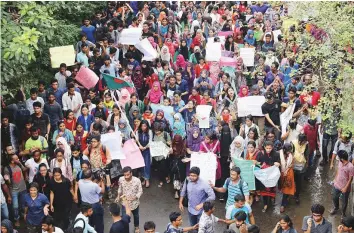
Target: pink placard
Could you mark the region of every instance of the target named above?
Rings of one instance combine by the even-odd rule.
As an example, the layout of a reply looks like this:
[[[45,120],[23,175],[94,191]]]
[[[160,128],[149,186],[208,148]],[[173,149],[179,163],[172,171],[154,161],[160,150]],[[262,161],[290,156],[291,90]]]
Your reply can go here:
[[[235,58],[225,57],[221,57],[220,60],[220,67],[226,66],[235,67],[236,67],[236,62]]]
[[[89,89],[95,86],[99,80],[98,76],[93,71],[86,67],[82,66],[78,72],[75,78],[78,82],[86,88]]]
[[[233,35],[233,31],[220,31],[218,34],[218,36],[225,36],[225,38],[230,35]]]
[[[133,169],[134,169],[146,166],[145,165],[144,160],[143,158],[140,150],[133,139],[130,139],[125,142],[123,147],[123,151],[126,157],[126,159],[122,159],[120,160],[122,168],[129,166]]]

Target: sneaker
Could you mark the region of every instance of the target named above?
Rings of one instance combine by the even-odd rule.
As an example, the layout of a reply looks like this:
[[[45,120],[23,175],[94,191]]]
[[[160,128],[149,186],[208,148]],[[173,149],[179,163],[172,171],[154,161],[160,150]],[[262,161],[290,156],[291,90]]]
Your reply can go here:
[[[328,212],[330,213],[328,214],[333,215],[339,210],[334,208],[333,209]]]

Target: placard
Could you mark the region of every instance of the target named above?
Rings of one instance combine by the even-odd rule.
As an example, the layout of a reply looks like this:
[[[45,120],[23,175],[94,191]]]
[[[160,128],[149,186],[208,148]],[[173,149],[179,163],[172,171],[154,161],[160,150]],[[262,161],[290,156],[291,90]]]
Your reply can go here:
[[[144,55],[142,59],[142,60],[151,61],[152,61],[157,58],[157,53],[156,49],[153,48],[151,44],[147,38],[144,39],[139,42],[140,43],[135,44],[135,47],[143,53]]]
[[[142,33],[142,28],[127,28],[122,30],[121,35],[119,39],[119,43],[129,45],[135,45],[140,42],[140,40]]]
[[[197,167],[200,169],[200,173],[199,177],[206,182],[211,182],[215,185],[216,174],[217,164],[216,155],[211,153],[207,153],[195,152],[191,154],[191,160],[190,167]]]
[[[196,116],[198,120],[199,124],[199,128],[210,128],[210,120],[209,122],[210,117],[210,113],[212,109],[212,106],[208,105],[198,105],[196,108]]]
[[[149,143],[150,153],[152,158],[153,157],[164,156],[166,158],[169,152],[170,148],[166,146],[166,144],[161,141],[156,142],[154,141],[153,141]]]
[[[263,169],[255,170],[254,169],[254,174],[257,179],[266,187],[269,188],[277,186],[278,181],[280,177],[280,172],[278,167],[274,166]]]
[[[243,60],[243,62],[245,65],[249,67],[250,66],[254,66],[254,60],[255,52],[255,48],[240,48],[240,56]]]
[[[214,42],[212,43],[208,43],[206,47],[206,55],[205,60],[208,61],[219,61],[221,57],[221,43],[219,42]]]
[[[246,182],[247,182],[249,190],[252,191],[252,190],[256,190],[255,182],[254,169],[254,165],[252,160],[248,160],[242,159],[231,157],[235,165],[240,168],[241,172],[241,178]]]
[[[67,66],[71,66],[75,64],[75,59],[76,55],[75,53],[74,46],[72,45],[67,45],[69,46],[65,46],[55,47],[49,48],[51,63],[52,68],[59,68],[61,63],[65,63]]]
[[[295,106],[296,104],[294,103],[290,105],[289,105],[285,111],[280,115],[280,122],[281,126],[282,134],[284,134],[286,133],[286,129],[289,123],[289,122],[292,118],[294,112]]]
[[[233,31],[220,31],[218,34],[218,36],[224,36],[225,38],[230,35],[233,35]]]
[[[121,134],[118,132],[113,132],[115,133],[110,133],[102,134],[101,137],[101,141],[102,145],[106,146],[109,150],[113,161],[114,160],[126,159],[126,157],[123,151],[122,145],[122,141]]]
[[[238,98],[237,100],[238,114],[238,117],[244,117],[250,114],[253,116],[264,116],[264,113],[263,115],[261,107],[265,102],[265,97],[263,96],[249,96],[247,97]]]
[[[235,68],[236,66],[236,61],[234,57],[226,57],[222,56],[220,59],[220,64],[219,62],[220,67],[226,66],[233,67]]]
[[[77,81],[81,84],[87,89],[90,89],[96,86],[97,82],[99,81],[99,77],[97,76],[95,72],[88,68],[82,65],[75,78],[76,82]]]
[[[120,160],[122,168],[129,166],[133,169],[134,169],[146,166],[145,165],[144,160],[143,158],[140,150],[133,139],[129,139],[124,143],[123,150],[124,153],[126,158]]]

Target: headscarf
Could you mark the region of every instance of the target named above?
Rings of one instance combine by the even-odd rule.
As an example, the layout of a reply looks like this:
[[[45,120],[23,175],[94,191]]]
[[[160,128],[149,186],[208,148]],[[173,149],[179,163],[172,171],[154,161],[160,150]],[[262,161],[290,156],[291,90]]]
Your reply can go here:
[[[129,116],[132,120],[133,118],[133,113],[134,111],[138,111],[140,115],[139,108],[137,105],[132,105],[129,111]]]
[[[185,68],[186,64],[186,62],[184,56],[181,54],[180,53],[177,57],[175,65],[176,67],[176,69],[183,68],[181,69]]]
[[[186,151],[185,146],[183,139],[181,135],[176,134],[173,138],[172,143],[173,155],[174,153],[175,157],[179,157],[184,156]]]
[[[221,131],[220,140],[220,155],[223,157],[228,157],[229,155],[229,149],[232,142],[231,132],[230,128],[228,124],[224,124],[222,127]]]
[[[236,62],[236,71],[242,71],[244,67],[243,60],[243,58],[241,57],[237,57]]]
[[[148,37],[148,39],[153,48],[156,49],[157,47],[157,43],[155,42],[153,37]]]
[[[249,90],[248,86],[243,85],[243,86],[240,87],[238,95],[240,97],[245,97],[249,96]],[[242,91],[245,87],[247,91],[247,93],[245,96],[242,92]]]
[[[185,125],[183,121],[182,123],[182,115],[180,113],[176,113],[174,116],[175,122],[174,121],[173,128],[173,134],[176,135],[178,134],[179,135],[183,137],[181,138],[185,138],[186,134],[185,129]],[[175,121],[177,120],[179,120],[180,121]]]
[[[235,32],[235,37],[234,38],[236,43],[239,44],[244,44],[244,41],[242,37],[242,32],[238,30],[238,31]],[[238,36],[241,36],[240,40],[239,38],[238,40]]]
[[[191,48],[195,48],[196,46],[200,47],[201,45],[201,40],[200,36],[195,36],[192,42],[191,47]]]
[[[170,38],[166,38],[165,41],[164,46],[167,46],[170,54],[172,55],[170,56],[174,56],[175,50],[174,45],[171,39]]]
[[[250,29],[247,31],[247,35],[246,35],[244,40],[250,45],[254,46],[255,44],[254,31]],[[251,39],[250,35],[254,35],[253,36]]]
[[[179,49],[179,54],[183,55],[184,59],[187,60],[189,59],[189,52],[187,43],[188,42],[184,39],[181,40],[181,45]],[[186,44],[186,46],[182,46],[182,42],[185,42]]]
[[[203,136],[202,138],[201,133],[198,127],[193,127],[189,129],[187,136],[187,149],[188,147],[191,151],[198,152],[200,149],[200,145],[203,140]],[[193,135],[196,131],[198,133],[198,137],[196,138],[193,137]]]
[[[149,87],[149,89],[152,89],[153,85],[153,84],[156,80],[157,82],[159,81],[158,74],[154,73],[152,73],[150,77],[149,75],[146,79],[146,83]]]
[[[156,112],[154,120],[154,123],[152,124],[157,123],[161,124],[162,127],[164,131],[168,132],[172,131],[170,129],[170,125],[168,120],[166,119],[164,115],[164,111],[160,109],[159,108]],[[161,119],[157,119],[158,114],[159,115],[161,115]]]
[[[232,115],[230,113],[226,114],[223,112],[221,114],[222,119],[225,123],[229,124],[232,118]]]
[[[161,87],[159,82],[158,81],[155,81],[152,88],[149,92],[149,93],[148,97],[151,103],[158,104],[160,101],[161,96],[163,96],[163,92],[161,91]],[[154,90],[154,86],[157,86],[158,88],[158,90],[156,91]]]
[[[64,159],[70,159],[71,157],[71,149],[67,142],[65,138],[61,137],[58,137],[56,140],[56,147],[59,148],[58,143],[59,145],[59,141],[63,146],[64,144]]]
[[[169,48],[165,45],[163,46],[162,46],[160,54],[161,60],[164,61],[170,62],[171,56],[170,51],[169,53]]]
[[[1,227],[5,227],[6,228],[8,233],[14,233],[14,231],[13,226],[11,221],[7,219],[5,219],[1,221]]]
[[[120,93],[120,97],[118,101],[121,107],[125,107],[125,104],[129,102],[130,100],[130,94],[128,90],[124,88],[123,88]]]
[[[194,49],[194,54],[198,64],[200,57],[202,57],[200,46],[195,46]]]
[[[140,89],[142,88],[144,80],[143,79],[142,68],[139,66],[137,66],[134,70],[134,72],[132,76],[132,81],[134,84],[135,88]],[[139,71],[141,72],[138,72]]]
[[[230,149],[230,153],[231,157],[236,158],[240,158],[242,153],[244,150],[244,139],[240,136],[236,136],[232,143],[231,142]],[[241,145],[238,149],[235,145],[236,142],[239,142]]]
[[[125,140],[130,139],[130,132],[127,126],[127,121],[124,119],[120,119],[118,123],[119,124],[123,124],[124,126],[124,128],[122,128],[118,127],[119,132],[124,135]]]
[[[165,11],[161,11],[159,17],[158,21],[159,20],[161,23],[162,19],[166,18],[166,14]]]

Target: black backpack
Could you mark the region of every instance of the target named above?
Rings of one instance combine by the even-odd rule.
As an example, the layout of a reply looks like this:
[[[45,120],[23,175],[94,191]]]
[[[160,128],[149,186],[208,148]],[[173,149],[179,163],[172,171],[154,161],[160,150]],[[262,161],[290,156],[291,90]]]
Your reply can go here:
[[[83,233],[85,229],[85,224],[86,224],[84,219],[83,218],[79,218],[75,220],[67,230],[68,233]],[[83,222],[83,227],[75,227],[75,224],[80,221],[81,221]]]
[[[21,130],[23,130],[25,127],[25,123],[28,118],[30,118],[31,115],[29,110],[26,107],[25,103],[19,103],[18,105],[17,103],[18,110],[16,111],[15,120],[17,127]]]

